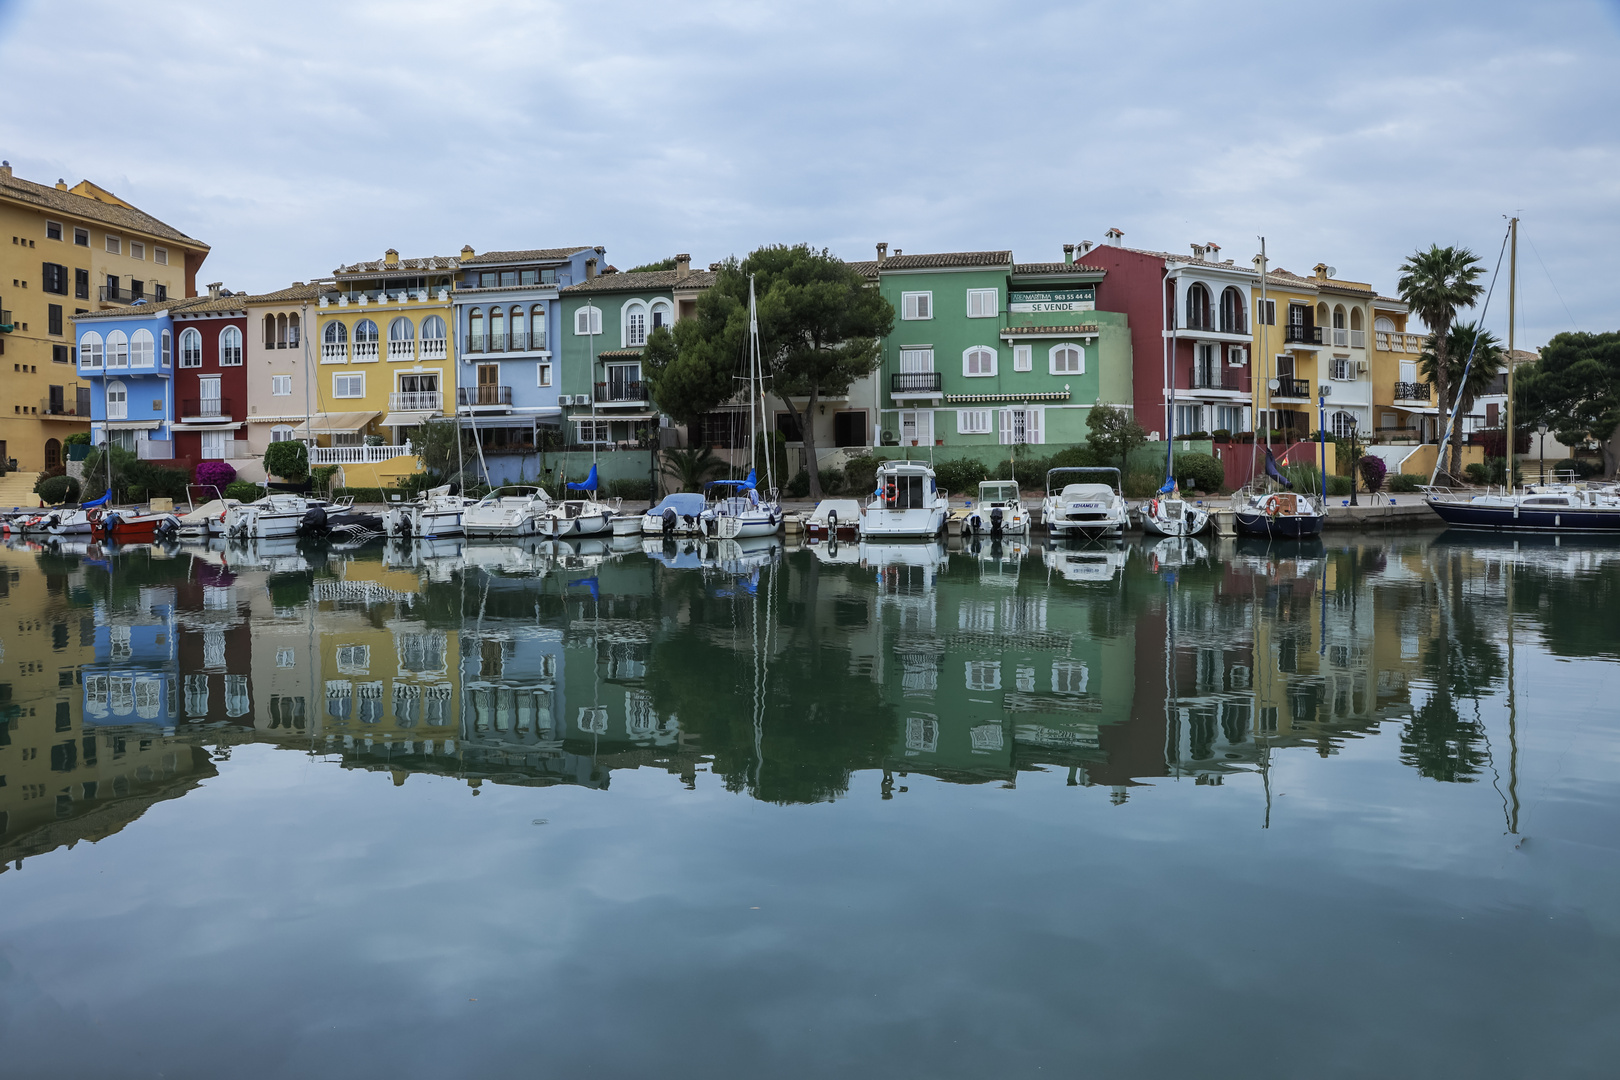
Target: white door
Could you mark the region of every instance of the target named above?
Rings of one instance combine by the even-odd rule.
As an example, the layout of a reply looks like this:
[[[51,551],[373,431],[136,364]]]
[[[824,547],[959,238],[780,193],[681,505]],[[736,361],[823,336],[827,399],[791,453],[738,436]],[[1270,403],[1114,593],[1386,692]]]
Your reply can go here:
[[[204,377],[199,379],[199,416],[212,417],[221,415],[221,380],[216,377]]]
[[[909,445],[913,439],[919,445],[931,445],[933,441],[933,414],[931,410],[906,410],[901,412],[901,436],[902,444]]]
[[[213,432],[201,432],[201,457],[206,460],[222,460],[226,457],[227,441],[232,435],[228,432],[223,431]]]
[[[900,354],[900,373],[930,373],[934,370],[933,351],[929,349],[901,349]]]

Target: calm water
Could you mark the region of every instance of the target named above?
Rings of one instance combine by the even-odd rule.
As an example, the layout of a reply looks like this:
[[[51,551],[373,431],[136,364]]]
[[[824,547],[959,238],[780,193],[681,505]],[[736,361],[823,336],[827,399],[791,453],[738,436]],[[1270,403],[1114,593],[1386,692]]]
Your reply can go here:
[[[885,547],[529,550],[448,543],[432,550],[0,548],[0,1072],[7,1076],[1460,1076],[1613,1076],[1620,1023],[1620,547],[1490,544],[1452,535],[1348,539],[1271,551],[1219,543],[1091,549]]]

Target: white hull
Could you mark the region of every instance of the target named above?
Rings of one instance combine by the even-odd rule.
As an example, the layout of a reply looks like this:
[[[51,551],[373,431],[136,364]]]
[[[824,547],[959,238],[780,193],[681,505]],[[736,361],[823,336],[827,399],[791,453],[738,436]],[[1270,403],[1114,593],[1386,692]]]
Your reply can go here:
[[[863,539],[934,538],[944,528],[946,509],[942,503],[933,507],[901,510],[868,509],[861,519],[861,534]]]
[[[1177,513],[1175,502],[1167,505],[1168,501],[1162,501],[1156,514],[1150,504],[1143,506],[1141,514],[1144,531],[1153,534],[1170,537],[1188,537],[1196,535],[1207,527],[1209,520],[1209,512],[1181,501]]]
[[[462,527],[464,535],[469,538],[506,538],[529,537],[538,535],[535,517],[526,516],[513,522],[477,520],[470,511],[463,515]]]
[[[605,509],[571,518],[564,518],[554,511],[538,521],[538,534],[551,539],[572,539],[611,533],[612,511]]]
[[[228,522],[227,535],[256,539],[270,539],[292,537],[296,536],[303,519],[304,511],[294,513],[267,513],[247,512],[233,522]]]
[[[627,515],[612,518],[611,529],[613,537],[638,537],[644,532],[646,519],[642,515]]]

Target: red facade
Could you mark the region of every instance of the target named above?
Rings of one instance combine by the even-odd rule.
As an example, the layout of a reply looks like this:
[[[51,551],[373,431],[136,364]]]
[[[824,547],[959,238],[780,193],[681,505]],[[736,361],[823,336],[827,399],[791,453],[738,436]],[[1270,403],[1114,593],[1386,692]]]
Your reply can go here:
[[[248,414],[245,348],[247,330],[245,311],[189,314],[175,313],[174,404],[176,456],[197,461],[215,459],[232,460],[235,441],[245,437],[243,426]]]
[[[1097,308],[1126,313],[1129,321],[1133,359],[1132,386],[1134,414],[1138,423],[1149,432],[1166,430],[1164,385],[1166,307],[1165,258],[1145,252],[1105,245],[1089,250],[1075,261],[1106,270],[1108,274],[1098,287]],[[1186,344],[1188,366],[1192,355],[1190,342]]]

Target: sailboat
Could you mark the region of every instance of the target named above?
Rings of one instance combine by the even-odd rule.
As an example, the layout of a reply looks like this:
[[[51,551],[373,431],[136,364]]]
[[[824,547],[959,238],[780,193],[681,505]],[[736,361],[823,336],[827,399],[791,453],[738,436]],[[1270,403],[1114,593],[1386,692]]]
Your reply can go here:
[[[1209,524],[1209,513],[1202,506],[1191,503],[1181,497],[1178,484],[1174,476],[1174,435],[1172,418],[1170,436],[1167,446],[1166,480],[1156,495],[1142,506],[1140,511],[1142,523],[1145,532],[1174,537],[1192,536],[1203,531]]]
[[[760,494],[756,467],[751,467],[745,479],[713,481],[707,485],[709,504],[701,518],[705,535],[728,539],[773,535],[780,529],[783,518],[773,474],[773,453],[765,454],[765,495]],[[751,275],[749,306],[749,368],[748,372],[750,419],[749,442],[750,459],[755,461],[756,433],[766,433],[766,410],[754,283]]]
[[[552,539],[571,538],[611,533],[611,522],[615,514],[615,508],[595,498],[600,485],[597,466],[594,462],[585,481],[566,483],[565,499],[551,505],[544,515],[536,519],[536,530],[539,535]],[[581,493],[581,497],[567,497],[574,492]]]

